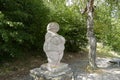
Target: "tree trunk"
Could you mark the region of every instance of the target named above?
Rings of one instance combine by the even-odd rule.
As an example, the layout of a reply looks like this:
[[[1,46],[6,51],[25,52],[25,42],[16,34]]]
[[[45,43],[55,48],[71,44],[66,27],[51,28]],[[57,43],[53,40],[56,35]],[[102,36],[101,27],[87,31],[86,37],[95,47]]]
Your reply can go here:
[[[87,6],[87,16],[88,14],[87,19],[87,35],[89,46],[89,56],[88,54],[89,58],[89,65],[94,69],[98,68],[97,67],[96,62],[96,38],[94,34],[94,29],[93,31],[94,27],[94,23],[93,19],[94,15],[93,16],[94,10],[93,6],[94,0],[89,0]]]
[[[97,66],[96,65],[96,39],[94,35],[93,26],[94,28],[93,23],[93,13],[92,12],[88,12],[87,26],[87,35],[89,46],[89,64],[94,70]]]

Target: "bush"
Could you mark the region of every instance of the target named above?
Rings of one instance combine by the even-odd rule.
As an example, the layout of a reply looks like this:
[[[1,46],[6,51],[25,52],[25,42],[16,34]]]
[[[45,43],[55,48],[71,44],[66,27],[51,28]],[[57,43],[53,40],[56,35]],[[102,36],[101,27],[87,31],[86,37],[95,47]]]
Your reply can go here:
[[[29,51],[43,51],[43,44],[44,38],[43,38],[45,34],[45,29],[46,23],[48,23],[47,15],[49,12],[49,11],[44,5],[42,1],[43,0],[0,0],[0,11],[1,9],[0,18],[0,46],[0,51],[1,53],[5,53],[13,57],[19,57],[19,55],[23,55],[25,52]],[[40,52],[41,55],[44,55],[42,54],[44,53]]]
[[[1,44],[0,48],[0,52],[5,53],[11,53],[9,55],[13,57],[18,56],[18,54],[23,50],[21,49],[25,49],[24,48],[23,44],[27,41],[30,41],[31,39],[30,35],[24,31],[25,29],[25,27],[23,23],[21,22],[14,22],[7,20],[6,20],[4,16],[5,16],[1,11],[0,14],[0,46]]]

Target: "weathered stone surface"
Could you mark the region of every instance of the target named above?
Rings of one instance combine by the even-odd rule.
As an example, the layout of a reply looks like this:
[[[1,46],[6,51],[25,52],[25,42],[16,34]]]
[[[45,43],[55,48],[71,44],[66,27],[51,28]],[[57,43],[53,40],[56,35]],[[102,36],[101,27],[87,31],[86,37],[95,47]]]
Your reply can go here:
[[[50,71],[46,68],[47,66],[47,64],[43,64],[40,68],[37,68],[30,70],[30,75],[33,79],[34,80],[74,80],[73,77],[73,71],[72,73],[71,68],[68,67],[68,64],[62,63],[61,62],[60,66],[54,67],[52,71]]]
[[[52,22],[48,24],[47,27],[47,32],[45,36],[45,41],[43,47],[44,51],[46,54],[48,62],[50,65],[56,65],[60,64],[60,62],[63,56],[65,47],[64,46],[65,42],[65,38],[57,33],[59,30],[59,24],[55,22]],[[50,71],[51,67],[51,66],[48,66]]]
[[[120,59],[118,58],[114,58],[109,61],[110,62],[112,66],[116,66],[120,67]]]
[[[61,63],[57,65],[51,66],[51,69],[49,69],[48,65],[50,64],[47,63],[42,65],[41,66],[42,71],[43,70],[47,70],[53,72],[53,73],[62,71],[63,70],[69,69],[68,68],[68,64],[62,63]]]
[[[72,73],[71,68],[68,67],[68,64],[62,63],[60,62],[63,56],[65,47],[64,46],[65,42],[65,38],[62,36],[56,33],[59,31],[59,24],[55,22],[52,22],[48,24],[47,28],[47,32],[45,36],[45,40],[43,48],[45,53],[46,53],[47,58],[48,62],[48,63],[41,65],[41,67],[40,68],[36,68],[32,70],[30,70],[30,74],[33,79],[34,80],[74,80],[72,79],[73,75],[73,71]]]

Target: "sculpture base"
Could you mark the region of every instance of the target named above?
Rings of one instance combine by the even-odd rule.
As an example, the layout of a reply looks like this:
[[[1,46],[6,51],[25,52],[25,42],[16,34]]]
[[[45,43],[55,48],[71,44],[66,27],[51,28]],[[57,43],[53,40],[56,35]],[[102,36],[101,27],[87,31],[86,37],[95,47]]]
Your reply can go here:
[[[73,71],[72,73],[71,68],[68,67],[68,64],[62,63],[60,64],[58,65],[60,66],[53,67],[53,68],[49,70],[48,68],[48,64],[44,64],[40,66],[42,67],[38,68],[37,68],[30,70],[30,75],[33,79],[34,80],[74,80],[73,77]]]

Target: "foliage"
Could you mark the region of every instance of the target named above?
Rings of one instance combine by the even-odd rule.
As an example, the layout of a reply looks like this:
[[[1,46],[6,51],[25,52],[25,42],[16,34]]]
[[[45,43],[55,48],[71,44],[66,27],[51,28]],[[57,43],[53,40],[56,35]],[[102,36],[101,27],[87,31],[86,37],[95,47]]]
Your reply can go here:
[[[114,1],[112,0],[106,0],[103,2],[102,2],[98,0],[98,4],[97,2],[98,5],[95,9],[95,30],[97,37],[99,40],[99,41],[104,43],[104,45],[106,45],[112,48],[113,50],[118,51],[120,50],[120,32],[119,34],[120,30],[120,26],[119,28],[120,24],[119,23],[120,19],[119,14],[120,14],[119,12],[120,4],[115,2],[119,0]]]
[[[58,22],[60,25],[60,29],[59,34],[63,35],[66,39],[66,51],[73,52],[78,51],[87,44],[86,35],[86,14],[85,16],[81,15],[80,11],[85,8],[87,0],[74,0],[72,4],[68,5],[66,5],[66,1],[64,0],[0,0],[0,51],[0,55],[4,55],[6,54],[13,57],[17,57],[24,54],[24,53],[28,51],[39,52],[42,57],[44,55],[43,50],[44,36],[46,32],[46,27],[49,22]],[[113,50],[120,51],[120,22],[120,1],[118,0],[95,0],[95,6],[96,4],[94,15],[95,29],[94,29],[98,40],[97,41],[101,42],[105,45],[110,46]]]
[[[4,14],[0,12],[0,46],[1,44],[0,48],[0,52],[4,53],[8,52],[6,53],[10,53],[10,56],[15,57],[13,56],[18,56],[18,55],[22,50],[25,45],[23,46],[24,43],[27,43],[25,42],[31,40],[31,36],[23,30],[25,30],[24,24],[20,22],[14,22],[7,20],[4,18]]]
[[[87,41],[85,35],[86,37],[85,33],[86,35],[86,21],[84,16],[83,18],[79,11],[79,6],[75,5],[70,6],[66,6],[66,2],[63,0],[62,1],[56,0],[51,0],[53,1],[45,2],[46,4],[46,6],[48,6],[50,10],[50,16],[49,14],[50,21],[55,21],[59,23],[60,25],[60,29],[61,29],[59,33],[63,35],[66,39],[66,50],[72,52],[80,51],[81,47],[85,46]]]
[[[36,51],[40,49],[41,51],[42,49],[43,44],[41,44],[44,40],[43,36],[45,32],[44,25],[48,22],[46,18],[47,18],[47,14],[49,11],[44,5],[42,1],[43,0],[0,0],[0,11],[1,9],[0,18],[0,51],[1,55],[5,55],[6,53],[9,57],[9,55],[13,57],[19,57],[19,55],[24,55],[22,54],[26,52],[25,51],[31,50],[32,51],[36,50]],[[41,55],[43,55],[42,52]]]

